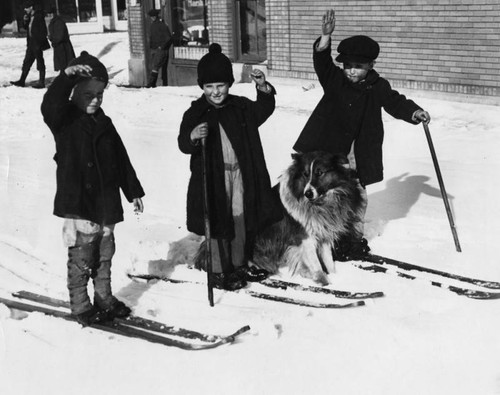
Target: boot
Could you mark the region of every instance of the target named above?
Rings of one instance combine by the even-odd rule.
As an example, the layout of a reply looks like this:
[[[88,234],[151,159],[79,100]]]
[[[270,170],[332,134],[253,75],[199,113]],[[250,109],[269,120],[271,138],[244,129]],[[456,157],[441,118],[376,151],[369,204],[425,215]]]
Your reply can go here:
[[[268,277],[270,273],[266,270],[255,267],[255,266],[244,265],[237,268],[236,272],[240,277],[248,282],[258,282],[262,281]]]
[[[100,309],[94,306],[93,305],[90,309],[79,314],[76,314],[75,317],[78,323],[79,323],[84,327],[89,326],[93,324],[97,324],[112,320],[112,317],[109,316],[107,312]]]
[[[25,85],[25,82],[29,72],[29,70],[23,70],[20,79],[17,81],[11,81],[11,84],[15,86],[22,87],[26,86]]]
[[[45,87],[45,70],[40,70],[39,73],[39,80],[34,86],[33,84],[33,88],[40,89],[46,88]]]
[[[158,76],[158,72],[151,72],[151,74],[148,83],[146,87],[149,88],[155,88]]]
[[[343,237],[335,246],[332,251],[334,260],[339,261],[359,260],[363,260],[367,256],[371,250],[366,239],[362,237],[360,238]]]
[[[68,248],[67,277],[67,286],[69,291],[71,311],[73,315],[77,316],[91,311],[93,307],[88,296],[87,287],[88,282],[94,270],[94,266],[98,260],[98,246],[96,242],[92,242],[80,246]]]
[[[247,284],[246,280],[242,278],[235,272],[231,273],[212,273],[210,277],[210,281],[215,288],[224,290],[233,291],[240,289],[246,286]]]

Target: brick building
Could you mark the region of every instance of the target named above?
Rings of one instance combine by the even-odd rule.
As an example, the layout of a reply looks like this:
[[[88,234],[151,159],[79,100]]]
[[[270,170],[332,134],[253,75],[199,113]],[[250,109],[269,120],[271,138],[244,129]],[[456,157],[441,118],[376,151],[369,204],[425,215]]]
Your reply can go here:
[[[171,51],[169,71],[170,82],[176,85],[195,84],[197,60],[206,52],[208,43],[218,42],[235,64],[237,77],[245,78],[245,70],[256,64],[266,67],[268,75],[291,78],[315,79],[311,57],[312,43],[320,33],[321,16],[328,7],[336,10],[336,29],[333,36],[334,51],[339,40],[355,34],[366,34],[377,40],[382,46],[376,69],[396,87],[496,99],[500,97],[500,5],[499,0],[409,0],[393,1],[385,0],[343,1],[261,0],[129,0],[129,26],[131,57],[130,64],[131,85],[145,85],[147,62],[147,11],[151,8],[158,8],[174,33],[175,41]]]

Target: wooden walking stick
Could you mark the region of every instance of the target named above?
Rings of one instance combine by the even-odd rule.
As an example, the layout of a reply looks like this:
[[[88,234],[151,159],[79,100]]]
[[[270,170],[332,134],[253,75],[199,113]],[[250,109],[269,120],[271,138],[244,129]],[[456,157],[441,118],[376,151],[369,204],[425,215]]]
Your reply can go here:
[[[422,122],[425,132],[431,154],[437,176],[440,188],[441,193],[447,214],[450,226],[454,240],[457,252],[461,252],[461,249],[459,241],[458,236],[454,222],[453,217],[447,195],[444,185],[441,173],[437,159],[433,144],[428,125],[426,122]]]
[[[213,286],[212,281],[212,265],[211,242],[210,219],[208,191],[207,163],[206,148],[206,138],[201,139],[202,149],[202,159],[203,163],[202,167],[203,179],[203,193],[204,215],[205,236],[206,250],[206,269],[207,275],[208,297],[210,306],[214,306]]]

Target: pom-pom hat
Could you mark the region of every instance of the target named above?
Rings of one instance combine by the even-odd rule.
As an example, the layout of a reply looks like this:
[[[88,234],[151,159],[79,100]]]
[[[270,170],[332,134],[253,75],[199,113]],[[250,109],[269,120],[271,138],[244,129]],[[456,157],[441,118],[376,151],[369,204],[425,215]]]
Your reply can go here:
[[[84,65],[88,65],[93,69],[90,73],[88,78],[92,78],[103,82],[107,84],[109,79],[108,73],[106,67],[95,57],[91,55],[86,51],[82,51],[79,57],[72,60],[69,64],[69,66],[77,65],[79,64]]]
[[[368,63],[374,60],[378,57],[380,49],[379,45],[376,41],[369,37],[364,35],[356,35],[343,40],[339,44],[337,50],[340,54],[336,57],[336,61],[340,63],[351,62]]]
[[[198,83],[201,89],[204,84],[218,82],[227,82],[231,86],[235,80],[233,74],[232,64],[228,57],[222,53],[222,49],[220,45],[216,43],[212,43],[209,48],[209,52],[201,58],[197,67],[198,79]]]

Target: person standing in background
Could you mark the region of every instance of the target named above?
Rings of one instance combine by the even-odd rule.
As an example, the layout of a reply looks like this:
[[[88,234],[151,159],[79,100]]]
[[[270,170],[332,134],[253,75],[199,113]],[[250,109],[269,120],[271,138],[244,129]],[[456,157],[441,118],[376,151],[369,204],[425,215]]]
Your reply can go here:
[[[10,81],[13,86],[25,87],[25,82],[31,67],[36,59],[37,67],[39,74],[39,82],[32,87],[39,88],[45,88],[45,75],[46,69],[42,51],[49,49],[50,45],[47,39],[47,28],[45,22],[43,9],[40,6],[35,4],[33,0],[26,0],[23,7],[25,12],[24,19],[24,27],[27,32],[27,47],[22,67],[22,73],[19,81]]]
[[[153,9],[147,14],[150,16],[152,21],[150,31],[151,66],[152,69],[147,86],[148,88],[152,88],[156,87],[157,80],[160,69],[161,71],[163,84],[164,86],[168,85],[168,80],[167,71],[169,56],[169,50],[172,40],[172,36],[169,27],[159,17],[160,10]]]
[[[48,28],[48,36],[53,48],[53,52],[54,70],[57,71],[64,70],[71,60],[75,59],[75,54],[69,35],[67,25],[60,15],[59,16],[55,7],[52,11],[53,17],[50,22]]]

